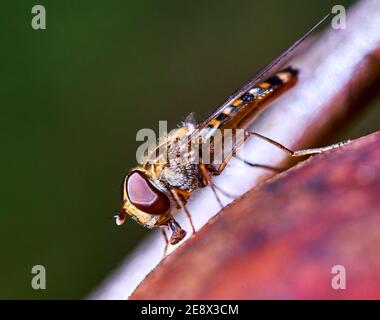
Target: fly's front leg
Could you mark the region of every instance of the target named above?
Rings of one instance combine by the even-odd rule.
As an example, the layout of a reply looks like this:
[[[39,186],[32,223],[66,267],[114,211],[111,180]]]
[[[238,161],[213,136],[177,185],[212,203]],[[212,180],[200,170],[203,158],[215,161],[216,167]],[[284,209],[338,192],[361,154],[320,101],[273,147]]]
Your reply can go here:
[[[186,200],[189,199],[190,195],[190,193],[186,191],[176,188],[174,188],[170,190],[175,200],[179,206],[185,213],[187,217],[188,218],[193,232],[197,231],[195,229],[191,215],[186,206]],[[185,200],[185,201],[183,200],[184,198]]]
[[[326,151],[340,147],[348,143],[350,141],[349,140],[341,142],[327,146],[318,148],[305,149],[297,150],[294,151],[271,139],[267,137],[255,132],[245,131],[245,137],[247,138],[251,136],[254,136],[266,141],[267,142],[273,145],[287,153],[289,155],[293,157],[298,157],[315,154],[321,153]]]
[[[169,243],[170,241],[170,244],[174,245],[181,241],[186,235],[186,231],[183,229],[181,227],[178,223],[173,217],[169,222],[169,226],[172,231],[172,233]]]
[[[162,234],[164,238],[165,244],[163,255],[163,257],[164,259],[167,254],[169,242],[169,240],[166,233],[164,228],[167,226],[165,226],[160,228]]]

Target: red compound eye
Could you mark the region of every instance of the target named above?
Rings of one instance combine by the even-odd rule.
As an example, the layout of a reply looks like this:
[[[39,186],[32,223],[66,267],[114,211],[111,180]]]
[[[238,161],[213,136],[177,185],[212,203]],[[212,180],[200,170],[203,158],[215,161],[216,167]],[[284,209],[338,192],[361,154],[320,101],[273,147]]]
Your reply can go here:
[[[130,201],[134,206],[140,210],[149,214],[156,215],[160,215],[164,214],[169,210],[170,206],[170,201],[168,197],[162,192],[152,185],[148,179],[142,172],[138,171],[132,171],[129,175],[127,179],[126,186],[126,190],[128,197]]]

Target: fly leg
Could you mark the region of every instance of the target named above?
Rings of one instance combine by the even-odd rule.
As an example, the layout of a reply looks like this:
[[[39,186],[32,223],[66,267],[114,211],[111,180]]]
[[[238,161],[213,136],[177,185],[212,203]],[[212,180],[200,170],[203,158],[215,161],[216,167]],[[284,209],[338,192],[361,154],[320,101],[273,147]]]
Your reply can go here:
[[[196,230],[195,229],[191,215],[186,206],[185,203],[186,200],[190,197],[190,193],[180,189],[174,188],[170,190],[175,200],[179,206],[185,213],[187,217],[189,220],[193,233],[195,233]],[[182,197],[182,198],[180,197],[181,195]],[[184,200],[182,199],[185,199],[185,201]]]
[[[321,153],[326,151],[340,147],[345,144],[350,140],[341,142],[327,146],[318,148],[304,149],[294,151],[271,139],[258,133],[249,131],[244,131],[244,139],[238,143],[234,145],[233,149],[232,149],[230,154],[223,160],[219,166],[215,167],[211,167],[206,171],[210,174],[215,175],[219,175],[225,168],[233,156],[237,159],[252,167],[254,167],[273,171],[278,173],[287,169],[285,168],[280,168],[262,164],[253,163],[241,158],[236,155],[236,151],[247,138],[254,136],[266,141],[266,142],[270,143],[288,154],[293,157],[298,157]],[[220,188],[214,185],[214,188],[220,190]],[[232,198],[234,198],[225,192],[221,191]]]
[[[170,237],[169,243],[173,245],[174,245],[181,241],[186,235],[186,231],[183,229],[181,227],[178,223],[173,217],[169,222],[169,227],[171,228],[172,232],[171,239]]]
[[[227,197],[233,199],[234,199],[238,196],[235,196],[232,194],[224,190],[220,187],[218,185],[214,184],[214,188]]]
[[[242,158],[237,155],[235,155],[225,159],[224,159],[222,163],[217,167],[209,171],[213,175],[219,175],[225,168],[229,162],[229,160],[233,157],[240,161],[244,162],[247,166],[254,167],[269,170],[279,173],[285,170],[285,168],[281,168],[262,164],[254,163],[248,161]],[[232,153],[235,153],[237,149],[238,149],[240,145],[236,145],[232,151]],[[215,185],[215,187],[219,190],[220,188]]]
[[[221,208],[225,207],[224,206],[219,196],[216,191],[216,188],[212,180],[211,175],[209,171],[204,164],[200,164],[199,167],[203,178],[203,182],[205,186],[209,185],[217,200],[217,201]]]
[[[296,150],[294,151],[271,139],[258,133],[254,132],[246,131],[245,134],[245,138],[247,138],[251,136],[254,136],[266,141],[267,142],[273,145],[287,153],[289,155],[293,157],[298,157],[315,154],[321,153],[326,151],[340,147],[346,144],[350,141],[349,140],[333,144],[328,146],[317,148],[306,149]]]
[[[286,170],[286,168],[281,168],[268,165],[259,164],[250,162],[244,159],[237,156],[236,155],[236,159],[237,159],[247,165],[251,167],[259,168],[272,171],[278,173],[279,173]]]
[[[235,156],[236,159],[251,167],[254,167],[273,171],[277,173],[281,172],[285,170],[285,168],[279,168],[267,165],[252,163],[237,156]],[[209,172],[213,175],[219,175],[225,168],[229,161],[225,160],[218,167],[211,171]],[[239,195],[234,195],[224,190],[217,185],[213,184],[214,188],[227,197],[232,199],[236,199]]]
[[[221,193],[225,195],[227,197],[231,199],[235,199],[237,196],[231,194],[223,189],[217,185],[213,183],[211,176],[216,176],[220,175],[236,152],[237,148],[241,145],[241,143],[233,146],[232,150],[227,155],[218,166],[212,165],[207,166],[207,167],[203,164],[200,165],[200,169],[203,177],[204,179],[204,185],[210,185],[212,189],[212,190],[216,197],[221,208],[223,208],[224,207],[216,191],[217,190]]]
[[[169,241],[168,237],[164,228],[166,227],[165,225],[165,227],[161,227],[160,229],[163,236],[164,237],[165,245],[163,254],[163,258],[165,258],[167,254],[168,249]]]
[[[321,153],[326,151],[340,147],[345,144],[349,142],[349,140],[333,144],[328,146],[316,148],[296,150],[294,151],[275,141],[267,137],[255,132],[245,131],[245,139],[249,138],[250,136],[254,136],[259,138],[273,145],[282,150],[288,154],[293,157],[300,157],[315,154]],[[237,159],[242,161],[246,164],[252,167],[255,167],[273,171],[279,173],[286,170],[286,168],[275,167],[267,165],[259,164],[250,162],[237,156],[236,157]]]
[[[239,142],[235,144],[230,153],[217,167],[210,166],[210,168],[206,168],[206,166],[202,164],[199,166],[204,179],[205,185],[209,184],[217,198],[217,199],[222,208],[223,206],[217,194],[215,189],[217,189],[231,198],[235,198],[229,194],[213,184],[211,179],[211,175],[219,175],[225,168],[229,162],[230,159],[234,156],[239,160],[252,167],[255,167],[273,171],[278,173],[284,171],[286,168],[280,168],[262,164],[252,163],[246,160],[236,156],[236,151],[247,138],[254,136],[259,138],[273,145],[282,150],[288,154],[293,157],[298,157],[321,153],[326,151],[340,147],[350,141],[345,141],[334,144],[327,146],[318,148],[304,149],[294,151],[271,139],[258,133],[249,131],[244,131],[244,138],[239,140]]]

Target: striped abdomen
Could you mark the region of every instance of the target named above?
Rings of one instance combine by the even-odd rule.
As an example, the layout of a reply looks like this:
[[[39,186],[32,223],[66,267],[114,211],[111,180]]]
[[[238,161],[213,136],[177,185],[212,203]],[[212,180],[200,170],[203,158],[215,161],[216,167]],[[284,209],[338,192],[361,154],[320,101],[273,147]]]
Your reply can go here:
[[[252,122],[259,111],[263,109],[264,105],[280,94],[284,90],[296,83],[298,71],[290,67],[278,72],[274,75],[264,81],[258,83],[225,106],[205,125],[201,131],[204,138],[211,136],[216,129],[236,128],[241,126],[243,122]]]

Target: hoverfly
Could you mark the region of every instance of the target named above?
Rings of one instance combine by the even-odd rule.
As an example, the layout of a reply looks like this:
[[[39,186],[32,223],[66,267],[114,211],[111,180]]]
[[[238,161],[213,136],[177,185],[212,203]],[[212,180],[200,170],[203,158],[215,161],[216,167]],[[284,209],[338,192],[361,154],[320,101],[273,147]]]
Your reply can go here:
[[[262,139],[286,152],[292,157],[296,157],[319,153],[343,145],[339,143],[325,147],[293,151],[273,140],[258,133],[245,130],[252,122],[260,111],[271,101],[290,88],[297,82],[298,70],[289,66],[272,74],[272,70],[281,62],[321,24],[330,15],[327,15],[291,46],[266,67],[260,71],[233,94],[209,117],[202,124],[196,124],[191,113],[175,132],[169,135],[164,142],[160,142],[156,150],[146,155],[142,164],[131,170],[124,180],[122,193],[123,201],[121,210],[115,218],[118,225],[123,224],[128,214],[141,225],[149,228],[160,227],[165,239],[167,248],[168,244],[174,245],[182,240],[186,234],[174,217],[175,211],[182,209],[189,219],[193,232],[195,231],[191,216],[186,207],[187,202],[194,191],[207,186],[211,188],[222,207],[211,177],[220,174],[224,169],[235,152],[247,138],[253,136]],[[215,130],[237,129],[244,128],[244,136],[241,143],[235,143],[229,156],[220,163],[193,163],[179,156],[172,156],[169,160],[156,152],[159,147],[165,144],[169,154],[176,155],[189,144],[194,142],[199,144],[210,143],[209,138]],[[169,240],[164,229],[170,229],[172,233]],[[197,155],[202,159],[202,154]]]

